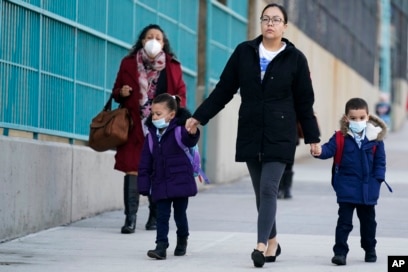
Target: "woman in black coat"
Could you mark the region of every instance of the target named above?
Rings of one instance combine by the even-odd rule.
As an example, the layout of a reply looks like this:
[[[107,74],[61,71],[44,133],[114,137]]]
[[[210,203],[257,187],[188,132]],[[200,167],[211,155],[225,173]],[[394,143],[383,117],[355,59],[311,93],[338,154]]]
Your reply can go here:
[[[287,27],[287,13],[282,6],[275,4],[268,4],[261,13],[260,24],[262,34],[254,40],[246,41],[238,45],[229,59],[214,90],[210,95],[198,108],[185,125],[188,130],[200,124],[204,125],[221,110],[233,97],[240,89],[241,101],[238,119],[238,131],[236,145],[236,162],[246,162],[255,192],[258,212],[258,231],[257,246],[251,255],[255,267],[262,267],[265,262],[274,262],[281,251],[276,238],[276,206],[279,182],[286,164],[293,163],[297,138],[297,120],[301,124],[304,134],[304,142],[311,145],[311,151],[313,155],[316,145],[320,140],[320,135],[313,108],[314,100],[314,94],[308,64],[304,55],[288,40],[282,37]]]

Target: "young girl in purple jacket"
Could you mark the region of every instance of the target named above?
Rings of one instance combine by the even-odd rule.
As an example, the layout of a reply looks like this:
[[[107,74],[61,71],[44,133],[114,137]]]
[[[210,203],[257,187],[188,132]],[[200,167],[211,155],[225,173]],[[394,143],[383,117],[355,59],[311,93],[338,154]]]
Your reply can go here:
[[[171,207],[173,204],[174,212],[174,217],[177,228],[177,244],[173,254],[176,256],[182,256],[186,254],[187,242],[189,231],[187,216],[186,212],[188,205],[188,198],[197,194],[197,185],[194,176],[193,168],[190,160],[178,144],[175,134],[175,128],[180,125],[181,140],[184,145],[188,147],[192,147],[196,145],[199,139],[200,133],[198,129],[187,132],[184,126],[186,121],[191,115],[186,109],[180,107],[180,98],[166,93],[157,96],[152,102],[150,117],[146,120],[146,124],[152,137],[153,144],[151,150],[149,146],[149,141],[145,141],[139,166],[139,172],[138,185],[140,194],[145,195],[151,195],[152,199],[157,204],[157,222],[156,249],[148,251],[147,255],[152,258],[159,259],[166,259],[166,250],[169,245],[168,237],[169,227],[169,221],[171,213]]]

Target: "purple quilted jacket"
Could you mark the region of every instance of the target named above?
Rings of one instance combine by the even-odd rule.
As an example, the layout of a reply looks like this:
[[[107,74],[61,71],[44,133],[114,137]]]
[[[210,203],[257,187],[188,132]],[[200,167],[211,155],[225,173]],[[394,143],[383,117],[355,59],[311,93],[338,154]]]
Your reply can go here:
[[[164,199],[195,196],[197,193],[197,185],[194,177],[193,168],[189,159],[184,152],[179,146],[175,137],[174,128],[186,121],[178,118],[174,118],[170,123],[169,126],[162,136],[160,142],[156,133],[157,129],[148,122],[149,132],[153,137],[153,149],[151,153],[147,139],[145,140],[140,161],[138,175],[138,185],[139,193],[143,195],[151,194],[153,201]],[[181,131],[181,140],[187,147],[191,147],[197,144],[200,136],[199,129],[195,135],[190,135],[182,124]]]

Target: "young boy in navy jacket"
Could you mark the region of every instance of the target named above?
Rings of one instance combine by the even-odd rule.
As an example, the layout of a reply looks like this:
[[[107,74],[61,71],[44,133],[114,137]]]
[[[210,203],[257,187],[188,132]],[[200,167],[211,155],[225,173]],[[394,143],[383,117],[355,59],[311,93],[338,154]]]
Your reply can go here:
[[[365,262],[376,262],[376,233],[375,206],[379,197],[381,184],[385,181],[386,163],[386,157],[383,140],[387,130],[386,125],[380,118],[370,115],[366,101],[360,98],[352,98],[345,104],[345,114],[340,121],[340,138],[336,139],[336,132],[325,145],[318,147],[313,156],[320,159],[326,159],[335,157],[337,151],[342,153],[339,165],[333,165],[332,178],[332,185],[336,193],[338,205],[338,218],[335,235],[334,256],[331,261],[337,265],[346,265],[346,259],[349,249],[347,242],[349,234],[353,230],[352,220],[355,209],[360,222],[361,246],[365,251]]]

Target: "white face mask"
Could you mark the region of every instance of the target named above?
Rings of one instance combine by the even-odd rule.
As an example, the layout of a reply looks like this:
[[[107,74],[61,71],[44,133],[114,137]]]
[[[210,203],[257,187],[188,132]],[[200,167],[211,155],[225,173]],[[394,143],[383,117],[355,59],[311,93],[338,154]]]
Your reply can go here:
[[[355,133],[359,133],[363,131],[366,127],[367,123],[367,121],[349,121],[349,126],[350,130],[354,132]]]
[[[169,122],[167,122],[166,123],[165,118],[163,118],[156,120],[152,120],[152,122],[155,127],[159,129],[168,127],[169,126]]]
[[[144,46],[144,49],[149,57],[153,58],[157,56],[162,50],[162,45],[155,39],[151,39],[147,41]]]

